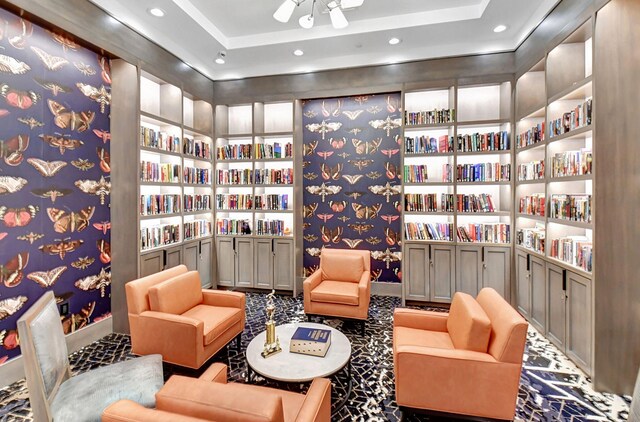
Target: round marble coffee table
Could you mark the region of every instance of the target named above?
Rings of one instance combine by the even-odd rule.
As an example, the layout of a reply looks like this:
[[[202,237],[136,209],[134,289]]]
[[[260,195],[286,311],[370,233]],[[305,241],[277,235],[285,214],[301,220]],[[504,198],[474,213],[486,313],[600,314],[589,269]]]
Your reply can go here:
[[[327,325],[301,322],[276,326],[276,334],[279,339],[282,351],[265,359],[261,356],[266,336],[266,331],[260,332],[249,344],[246,350],[246,357],[248,365],[247,379],[251,382],[251,371],[271,380],[289,383],[301,383],[308,382],[318,377],[326,377],[332,375],[346,367],[348,382],[347,392],[344,398],[334,407],[334,412],[344,406],[351,392],[352,387],[351,370],[351,344],[345,335],[339,331]],[[288,352],[290,340],[298,326],[313,328],[331,330],[331,344],[325,357],[320,357]]]

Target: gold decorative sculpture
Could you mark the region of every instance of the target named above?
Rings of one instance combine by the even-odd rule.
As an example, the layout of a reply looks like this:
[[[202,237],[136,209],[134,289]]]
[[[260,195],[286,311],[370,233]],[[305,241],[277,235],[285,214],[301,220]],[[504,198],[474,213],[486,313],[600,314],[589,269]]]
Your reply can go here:
[[[264,359],[281,351],[279,340],[276,334],[275,320],[274,322],[273,317],[275,310],[274,298],[275,296],[275,290],[271,290],[273,291],[267,295],[267,302],[266,311],[267,315],[266,330],[266,335],[264,348],[261,354]]]

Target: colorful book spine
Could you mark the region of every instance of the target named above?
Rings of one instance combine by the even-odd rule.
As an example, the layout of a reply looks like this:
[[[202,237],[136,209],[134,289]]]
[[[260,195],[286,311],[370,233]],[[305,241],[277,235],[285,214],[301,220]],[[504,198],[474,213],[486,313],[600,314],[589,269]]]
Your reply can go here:
[[[183,154],[192,156],[198,158],[209,160],[211,159],[211,147],[209,143],[205,141],[201,140],[184,137],[183,140]]]
[[[252,144],[237,144],[235,145],[226,145],[217,147],[217,159],[221,160],[244,159],[251,159],[253,146]]]
[[[180,137],[177,135],[172,135],[146,127],[142,126],[140,128],[140,145],[144,147],[157,149],[165,151],[180,153],[181,143]]]
[[[424,183],[428,181],[428,174],[427,165],[404,165],[404,180],[408,183]]]
[[[284,236],[286,231],[285,226],[285,222],[281,220],[257,219],[255,229],[256,235],[269,236]]]
[[[185,194],[183,197],[183,208],[185,212],[206,211],[211,210],[211,195],[205,194],[206,195],[194,194],[196,195]]]
[[[286,143],[284,148],[285,154],[282,154],[282,145],[277,142],[272,145],[270,144],[255,144],[255,159],[271,159],[288,158],[292,157],[292,151],[293,151],[291,143]]]
[[[253,183],[252,173],[251,169],[217,169],[217,185],[248,185]]]
[[[489,213],[496,212],[491,194],[457,194],[457,211],[465,213]]]
[[[205,219],[200,219],[187,222],[183,223],[184,237],[185,240],[190,240],[198,238],[210,236],[212,230],[212,226],[211,222]]]
[[[260,195],[255,195],[254,199],[255,209],[258,210],[289,210],[289,194],[262,194]]]
[[[281,169],[254,169],[254,176],[255,184],[264,185],[289,185],[293,184],[293,168],[285,168]]]
[[[516,142],[519,148],[521,148],[541,142],[545,141],[545,124],[546,123],[542,122],[524,132],[517,135],[516,138]]]
[[[405,240],[427,240],[448,241],[452,241],[454,231],[453,228],[453,224],[449,223],[433,223],[411,222],[407,222],[405,225]]]
[[[454,194],[441,194],[438,200],[438,194],[434,193],[430,193],[428,194],[405,194],[405,211],[410,212],[453,212],[454,208]]]
[[[180,224],[162,224],[153,226],[140,228],[140,241],[142,250],[145,250],[180,242]]]
[[[587,237],[581,236],[568,236],[566,237],[552,240],[550,256],[589,272],[592,272],[592,242]]]
[[[409,126],[414,125],[434,124],[451,123],[455,121],[455,109],[435,109],[430,111],[423,111],[413,112],[405,111],[405,125]]]
[[[587,194],[552,194],[550,200],[550,218],[591,223],[591,195]]]
[[[510,149],[510,144],[509,133],[505,131],[499,131],[501,132],[479,133],[458,135],[457,140],[457,145],[458,151],[465,152],[475,152],[498,151],[505,151]]]
[[[210,174],[211,173],[210,169],[205,169],[194,167],[185,167],[183,171],[183,182],[187,184],[211,185]]]
[[[544,217],[545,215],[545,198],[544,194],[533,194],[529,196],[524,196],[520,197],[519,202],[519,213],[522,214],[532,215]]]
[[[545,232],[544,223],[536,223],[536,226],[532,228],[522,228],[518,229],[516,236],[517,240],[517,244],[542,254],[546,253],[545,252]]]
[[[503,223],[486,223],[482,224],[470,224],[458,225],[457,232],[458,241],[462,242],[491,243],[501,244],[510,242],[510,225]]]
[[[141,216],[171,214],[180,212],[180,195],[174,194],[159,194],[155,195],[140,195],[139,210]]]
[[[250,220],[246,219],[236,219],[220,218],[216,220],[216,234],[221,235],[248,235],[252,233],[250,222]]]
[[[448,153],[453,153],[453,136],[443,135],[437,139],[433,137],[426,136],[412,137],[405,137],[405,154],[425,154]]]
[[[247,194],[216,194],[216,206],[218,210],[248,210],[252,209],[253,195]]]
[[[141,161],[140,166],[140,180],[143,182],[177,183],[179,183],[180,177],[180,165],[176,165],[172,164]]]
[[[457,165],[457,182],[485,182],[489,181],[493,182],[510,180],[510,164],[490,163],[482,163],[478,164],[461,164]]]
[[[552,177],[564,177],[591,174],[592,170],[593,157],[591,151],[585,149],[578,151],[568,151],[554,154],[552,158]]]
[[[518,173],[518,181],[527,181],[544,179],[545,175],[545,163],[543,159],[539,161],[534,161],[527,163],[519,164],[517,169]]]
[[[562,117],[555,119],[549,121],[549,130],[550,138],[590,125],[592,120],[592,99],[590,98],[574,108],[573,110],[563,113]]]

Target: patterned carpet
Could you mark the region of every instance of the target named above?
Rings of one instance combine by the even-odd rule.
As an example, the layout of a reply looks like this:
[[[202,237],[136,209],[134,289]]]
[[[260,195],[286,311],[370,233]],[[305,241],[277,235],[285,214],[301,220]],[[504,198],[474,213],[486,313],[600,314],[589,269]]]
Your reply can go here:
[[[593,392],[589,379],[558,350],[534,330],[530,328],[521,380],[516,421],[611,421],[626,420],[630,398]],[[359,325],[328,318],[324,322],[343,331],[352,342],[353,389],[347,404],[334,415],[333,421],[399,421],[400,414],[394,399],[393,359],[391,346],[393,308],[400,306],[400,298],[372,297],[369,318],[364,339],[359,333]],[[74,373],[79,373],[131,357],[129,337],[121,334],[112,334],[72,354],[70,358]],[[23,379],[0,391],[0,421],[31,421],[27,390]],[[264,313],[265,295],[249,293],[247,297],[247,324],[243,336],[243,351],[254,336],[263,331],[266,318]],[[278,324],[305,320],[301,297],[278,296],[276,302],[278,312],[276,316]],[[229,366],[229,377],[236,381],[244,382],[246,375],[246,363],[243,352],[238,352],[232,347],[222,351],[210,360],[224,362]],[[339,373],[333,380],[333,397],[344,395],[347,382],[346,375]],[[198,376],[197,372],[190,372],[176,367],[166,366],[165,373],[167,377],[174,373]],[[410,416],[407,421],[433,421],[445,419]],[[265,385],[275,385],[260,378],[256,382]],[[289,386],[298,389],[305,386]]]

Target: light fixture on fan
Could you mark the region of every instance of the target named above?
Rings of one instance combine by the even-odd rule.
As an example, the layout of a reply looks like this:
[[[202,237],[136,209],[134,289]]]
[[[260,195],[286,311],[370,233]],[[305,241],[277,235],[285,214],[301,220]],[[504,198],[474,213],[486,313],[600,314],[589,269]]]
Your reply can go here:
[[[350,9],[362,6],[365,0],[331,0],[326,6],[331,20],[332,26],[336,29],[341,29],[348,26],[348,22],[343,13],[343,9]],[[285,23],[289,21],[294,11],[296,6],[300,6],[305,0],[284,0],[283,2],[273,15],[274,19],[280,22]],[[309,29],[314,26],[314,15],[316,0],[313,0],[310,13],[301,17],[298,22],[302,28]]]

